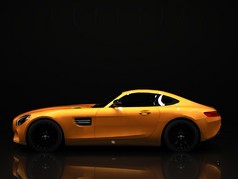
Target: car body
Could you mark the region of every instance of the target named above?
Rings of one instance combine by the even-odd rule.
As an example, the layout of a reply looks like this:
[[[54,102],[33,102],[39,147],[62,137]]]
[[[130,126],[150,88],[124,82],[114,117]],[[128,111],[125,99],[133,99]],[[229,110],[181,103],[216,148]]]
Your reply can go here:
[[[69,145],[135,145],[160,146],[163,144],[173,151],[190,151],[201,141],[205,141],[214,137],[219,133],[221,126],[221,117],[217,110],[213,107],[201,104],[171,93],[159,90],[145,89],[136,89],[123,92],[114,98],[102,104],[79,104],[44,108],[26,112],[15,117],[12,124],[14,133],[13,142],[26,145],[37,151],[53,151],[58,149],[62,144]]]

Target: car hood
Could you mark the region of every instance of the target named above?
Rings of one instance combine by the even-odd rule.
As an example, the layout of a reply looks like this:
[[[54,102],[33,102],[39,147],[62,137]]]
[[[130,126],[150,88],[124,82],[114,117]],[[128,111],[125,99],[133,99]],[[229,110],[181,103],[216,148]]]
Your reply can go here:
[[[91,108],[96,104],[74,104],[72,105],[57,106],[51,107],[41,108],[39,109],[28,111],[22,114],[22,115],[27,114],[42,112],[47,111],[61,110],[68,109],[78,109],[87,108]]]

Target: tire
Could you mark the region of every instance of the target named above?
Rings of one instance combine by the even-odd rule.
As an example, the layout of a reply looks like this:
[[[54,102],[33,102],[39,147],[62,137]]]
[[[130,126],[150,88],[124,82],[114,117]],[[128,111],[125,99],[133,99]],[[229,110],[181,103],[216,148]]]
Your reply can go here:
[[[164,132],[164,142],[168,149],[174,152],[186,152],[190,151],[194,149],[198,143],[200,138],[199,132],[197,128],[193,123],[186,120],[184,120],[180,119],[182,120],[177,120],[170,123],[166,128]]]
[[[34,122],[29,128],[27,134],[27,142],[29,147],[38,152],[49,152],[54,151],[58,149],[62,143],[63,139],[63,136],[62,131],[58,124],[57,124],[53,121],[46,119],[38,119],[40,120]]]

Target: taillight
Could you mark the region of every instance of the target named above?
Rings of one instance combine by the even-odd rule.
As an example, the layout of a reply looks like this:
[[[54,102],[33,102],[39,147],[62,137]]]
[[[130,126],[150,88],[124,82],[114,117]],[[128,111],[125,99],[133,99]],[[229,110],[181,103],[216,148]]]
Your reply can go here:
[[[210,111],[208,112],[204,112],[204,114],[208,117],[215,117],[221,115],[216,111]]]

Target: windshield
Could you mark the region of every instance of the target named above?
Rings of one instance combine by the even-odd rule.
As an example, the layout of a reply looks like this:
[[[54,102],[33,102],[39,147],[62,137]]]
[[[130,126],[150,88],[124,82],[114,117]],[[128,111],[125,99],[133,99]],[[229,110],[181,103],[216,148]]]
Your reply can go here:
[[[115,94],[117,95],[113,94],[115,95],[111,95],[105,98],[103,98],[105,99],[101,101],[103,102],[98,103],[93,106],[93,108],[104,107],[117,97],[121,94]]]

